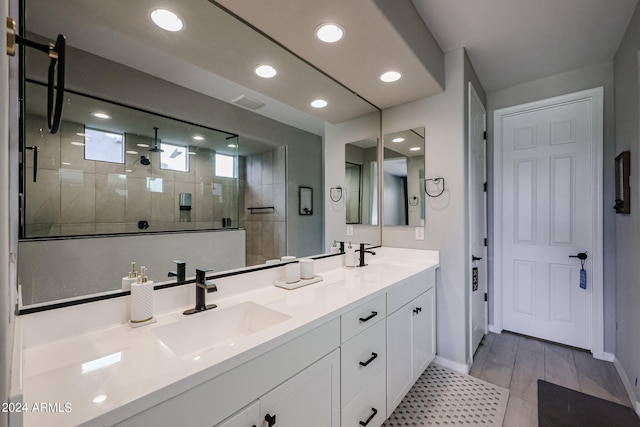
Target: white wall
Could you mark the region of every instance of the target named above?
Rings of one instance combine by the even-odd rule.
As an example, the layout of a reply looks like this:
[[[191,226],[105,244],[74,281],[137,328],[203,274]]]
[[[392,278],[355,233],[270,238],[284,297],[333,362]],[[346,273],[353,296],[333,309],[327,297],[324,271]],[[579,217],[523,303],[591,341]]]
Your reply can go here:
[[[640,190],[639,157],[640,149],[639,118],[640,86],[638,82],[639,77],[640,23],[640,8],[637,8],[614,60],[615,84],[615,155],[628,149],[631,154],[631,213],[627,215],[615,215],[615,238],[616,308],[617,324],[615,354],[627,375],[632,386],[640,375],[640,334],[638,330],[640,323],[640,311],[638,307],[640,303],[640,260]],[[636,411],[640,410],[640,389],[637,384],[634,389],[636,397]],[[607,165],[610,170],[614,167],[611,160]],[[605,197],[605,201],[613,199]]]
[[[493,218],[493,193],[492,189],[493,175],[493,114],[494,110],[601,86],[604,87],[604,285],[604,351],[613,353],[616,346],[615,333],[616,309],[615,305],[616,285],[616,268],[615,264],[616,250],[614,200],[614,156],[622,150],[614,147],[614,118],[613,65],[612,61],[607,62],[567,72],[492,93],[487,95],[488,134],[488,145],[487,149],[489,190],[488,194],[489,218]],[[489,295],[493,294],[493,251],[494,243],[491,239],[495,225],[490,219],[488,252],[489,266]],[[491,325],[494,310],[492,298],[490,296],[490,317],[489,322]],[[620,110],[616,108],[618,115]]]
[[[345,188],[345,147],[347,143],[369,139],[377,139],[380,132],[380,117],[377,112],[352,120],[337,124],[325,124],[324,156],[324,175],[325,243],[324,250],[328,251],[334,240],[345,241],[351,241],[357,243],[379,244],[381,242],[379,226],[369,226],[353,225],[354,232],[353,236],[346,236],[346,224],[345,201],[344,197],[338,202],[333,202],[330,197],[330,188],[340,186]]]

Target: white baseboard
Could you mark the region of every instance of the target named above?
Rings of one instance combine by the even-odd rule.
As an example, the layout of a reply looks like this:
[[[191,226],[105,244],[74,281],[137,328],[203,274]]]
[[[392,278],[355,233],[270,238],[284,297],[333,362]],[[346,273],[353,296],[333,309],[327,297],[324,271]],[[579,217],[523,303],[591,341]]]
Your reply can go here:
[[[619,375],[628,394],[630,400],[636,413],[640,416],[640,402],[637,397],[635,393],[634,388],[630,380],[621,364],[618,359],[614,356],[613,362],[616,369]]]
[[[438,355],[437,354],[433,362],[438,365],[452,370],[459,373],[466,374],[470,373],[470,365],[466,364],[462,364],[443,357]]]
[[[490,324],[488,326],[490,332],[494,333],[499,334],[502,332],[502,329],[499,328],[494,325]]]
[[[594,358],[610,362],[614,362],[615,358],[615,355],[611,353],[605,352],[603,352],[599,354],[598,355],[594,354]]]

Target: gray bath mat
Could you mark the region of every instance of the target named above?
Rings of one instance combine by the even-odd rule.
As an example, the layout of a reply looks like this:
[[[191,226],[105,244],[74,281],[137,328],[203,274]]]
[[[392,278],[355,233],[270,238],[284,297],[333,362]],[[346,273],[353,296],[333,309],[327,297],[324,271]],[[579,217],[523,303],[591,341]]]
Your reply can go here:
[[[502,426],[508,400],[509,390],[489,383],[467,375],[460,374],[431,363],[399,405],[383,425],[383,427],[416,426]]]

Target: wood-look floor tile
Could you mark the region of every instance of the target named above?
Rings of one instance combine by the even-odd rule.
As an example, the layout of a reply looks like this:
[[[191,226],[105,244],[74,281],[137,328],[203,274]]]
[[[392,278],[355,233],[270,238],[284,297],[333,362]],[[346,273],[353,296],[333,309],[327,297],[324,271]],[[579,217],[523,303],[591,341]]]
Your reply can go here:
[[[527,401],[532,403],[537,404],[537,379],[545,379],[545,360],[544,353],[527,350],[520,348],[517,354],[510,385],[510,393],[514,394]]]
[[[614,388],[615,395],[618,399],[622,405],[633,407],[630,399],[625,387],[615,366],[614,363],[608,363],[607,365]]]
[[[573,350],[568,348],[547,343],[545,346],[545,380],[552,383],[578,391],[580,391],[580,387],[575,363]]]
[[[510,394],[505,416],[503,427],[538,427],[537,408],[537,404],[532,403],[523,399],[516,395]]]
[[[493,337],[490,341],[486,338],[493,335],[488,335],[483,338],[478,347],[473,357],[473,361],[470,372],[470,375],[477,377],[480,374],[489,355],[491,344],[493,341]]]

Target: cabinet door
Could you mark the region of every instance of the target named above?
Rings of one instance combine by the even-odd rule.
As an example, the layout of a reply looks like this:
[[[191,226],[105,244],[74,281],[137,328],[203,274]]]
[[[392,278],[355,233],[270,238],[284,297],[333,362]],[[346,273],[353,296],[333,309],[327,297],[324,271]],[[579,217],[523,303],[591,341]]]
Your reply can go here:
[[[435,356],[435,288],[432,288],[418,297],[408,305],[412,307],[413,335],[413,376],[415,381],[420,376]]]
[[[260,413],[259,405],[259,401],[256,401],[244,408],[221,423],[216,425],[215,427],[258,427],[260,423],[259,419]]]
[[[387,414],[391,414],[400,402],[413,383],[412,332],[412,312],[413,308],[412,304],[407,304],[395,312],[387,317]]]
[[[339,350],[335,350],[330,354],[293,377],[260,398],[260,406],[261,420],[272,420],[266,424],[276,427],[339,427],[340,419],[340,363]]]

